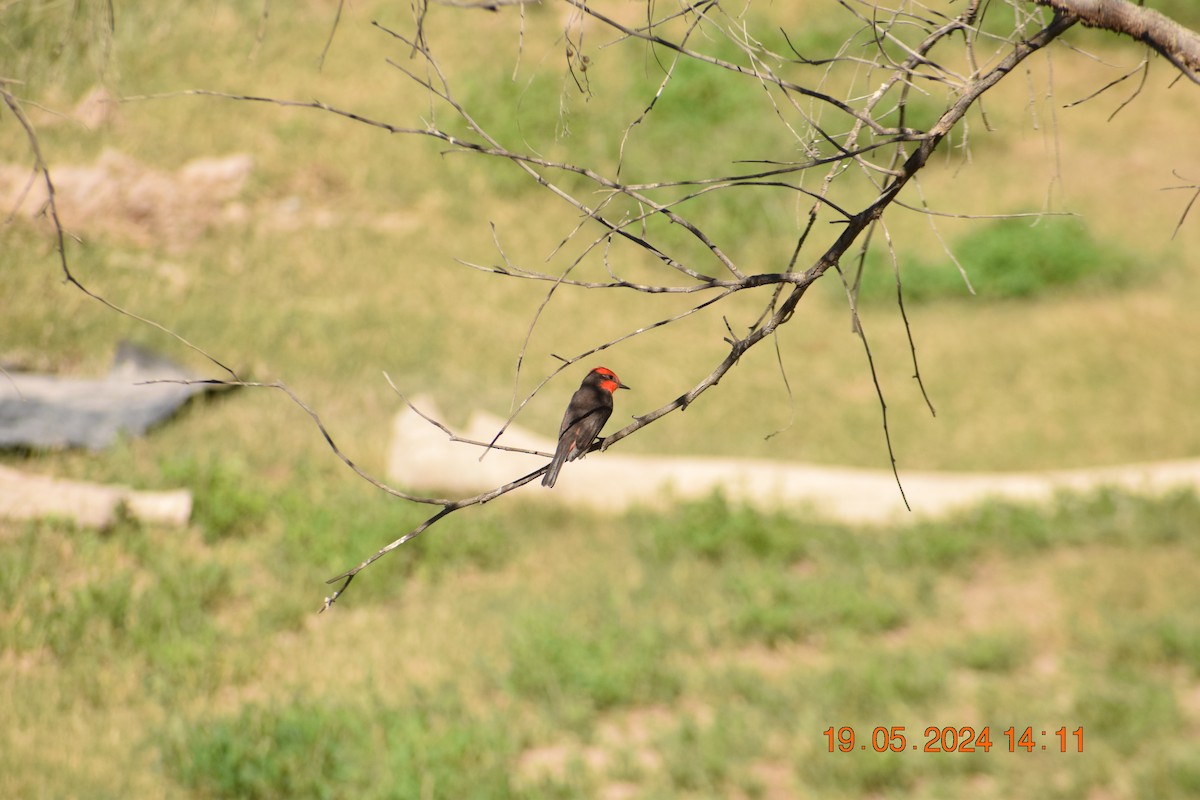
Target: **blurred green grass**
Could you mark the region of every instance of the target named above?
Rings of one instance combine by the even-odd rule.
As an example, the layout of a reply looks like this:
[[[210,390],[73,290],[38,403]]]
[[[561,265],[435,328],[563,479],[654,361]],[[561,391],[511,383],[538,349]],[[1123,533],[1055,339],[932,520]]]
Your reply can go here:
[[[973,289],[980,300],[1030,299],[1064,291],[1114,293],[1138,283],[1150,283],[1158,277],[1118,244],[1099,240],[1080,219],[1051,217],[1032,223],[1023,219],[1000,220],[979,228],[949,245],[952,252],[969,254],[970,269],[965,279],[951,260],[922,260],[919,255],[905,253],[898,256],[900,277],[905,303],[924,303],[940,299],[967,297]],[[890,257],[880,253],[863,272],[867,279],[860,284],[859,298],[876,302],[896,303],[896,269],[889,269]]]
[[[194,491],[197,515],[185,532],[141,527],[129,519],[102,533],[53,522],[0,525],[0,796],[385,797],[783,796],[1190,797],[1196,792],[1200,632],[1195,625],[1198,500],[1191,494],[1146,501],[1116,493],[1062,497],[1050,510],[992,503],[950,519],[877,530],[737,507],[718,496],[664,513],[597,514],[510,499],[452,517],[366,572],[331,615],[315,616],[325,581],[421,520],[424,511],[382,498],[334,459],[304,413],[274,391],[243,391],[195,404],[170,425],[104,453],[5,454],[4,461],[42,472]],[[209,228],[182,247],[91,229],[69,245],[74,270],[104,296],[163,322],[252,378],[284,380],[317,409],[355,462],[381,471],[390,416],[401,406],[379,374],[386,369],[408,394],[429,393],[455,423],[475,409],[508,410],[517,350],[546,289],[467,271],[453,259],[498,263],[490,221],[510,258],[537,268],[576,221],[509,168],[359,128],[321,114],[190,97],[125,102],[111,126],[91,131],[35,113],[51,167],[88,162],[113,147],[163,171],[199,157],[247,151],[256,165],[243,195],[249,221]],[[1137,282],[1037,289],[1015,302],[929,302],[910,310],[921,361],[940,415],[931,421],[914,386],[899,316],[884,303],[864,308],[903,468],[1035,468],[1196,456],[1200,429],[1191,424],[1200,375],[1188,367],[1199,331],[1195,225],[1168,238],[1183,204],[1163,187],[1191,143],[1193,96],[1149,85],[1137,111],[1104,123],[1116,101],[1057,110],[1060,144],[1052,147],[1023,82],[988,103],[995,135],[959,138],[922,181],[932,205],[968,214],[1037,206],[1059,191],[1103,251],[1136,260]],[[275,11],[256,53],[260,1],[157,8],[120,5],[105,78],[122,96],[198,88],[320,98],[405,125],[419,125],[430,106],[384,59],[408,53],[366,23],[373,17],[403,28],[405,14],[388,4],[348,7],[323,71],[314,67],[332,22],[330,3]],[[772,352],[754,352],[705,400],[621,445],[641,450],[884,465],[877,403],[837,285],[818,286],[779,342],[796,395],[789,403]],[[600,48],[586,99],[561,75],[556,13],[530,6],[518,80],[504,81],[516,58],[514,14],[437,16],[460,31],[439,40],[454,82],[507,141],[616,166],[618,133],[641,112],[661,73],[654,57],[625,61]],[[99,374],[119,337],[131,337],[215,375],[217,370],[174,342],[101,308],[63,284],[44,227],[19,221],[2,228],[0,353],[49,369]],[[796,158],[793,139],[755,121],[770,106],[760,87],[684,66],[674,95],[631,132],[622,172],[690,177],[740,158]],[[726,327],[754,319],[764,297],[749,297],[603,355],[631,386],[629,414],[656,407],[699,379],[725,350]],[[906,725],[912,741],[929,725],[1019,726],[1085,726],[1086,753],[828,754],[821,731],[832,725]],[[561,291],[534,331],[522,390],[566,355],[668,314],[655,298]],[[5,74],[27,79],[22,97],[66,110],[93,84],[103,53],[73,45],[48,61],[64,17],[6,21]],[[728,193],[693,210],[741,262],[765,270],[783,264],[803,202]],[[970,270],[990,245],[1004,251],[1019,234],[984,221],[938,219],[938,229]],[[790,11],[805,56],[841,39],[833,15],[806,3]],[[900,250],[938,261],[942,249],[926,218],[898,214],[887,222]],[[1100,83],[1094,63],[1057,60],[1053,72],[1061,101],[1087,95]],[[552,431],[575,377],[568,375],[532,404],[521,423]],[[706,266],[695,243],[654,221],[654,234]],[[620,250],[613,260],[630,275],[654,269],[641,252]],[[105,4],[83,2],[75,31],[96,32]],[[69,4],[15,3],[4,14],[67,14]],[[3,161],[28,163],[20,136],[0,138]]]
[[[1200,598],[1190,573],[1197,557],[1200,499],[1188,492],[1149,500],[1106,492],[1063,496],[1047,513],[998,503],[948,519],[888,529],[857,529],[788,514],[760,514],[715,498],[682,507],[680,516],[571,514],[518,502],[500,511],[494,523],[523,540],[506,560],[478,560],[469,551],[441,556],[441,571],[422,570],[425,552],[462,531],[436,529],[375,569],[331,615],[313,617],[310,607],[281,615],[296,587],[313,586],[328,572],[296,556],[255,559],[245,540],[122,527],[102,534],[44,522],[4,531],[5,683],[4,789],[10,796],[71,796],[86,783],[101,795],[229,797],[324,796],[586,796],[618,783],[632,783],[638,796],[711,796],[778,791],[856,798],[862,794],[1002,797],[1052,784],[1057,796],[1188,796],[1200,651],[1190,609]],[[996,746],[989,753],[827,753],[823,730],[849,724],[864,738],[876,726],[903,725],[914,744],[927,726],[988,726]],[[1008,753],[1001,731],[1010,726],[1085,728],[1085,753]],[[717,559],[699,534],[709,511],[737,516]],[[328,537],[325,520],[297,509],[280,523]],[[746,616],[769,610],[790,625],[746,625]],[[948,569],[941,540],[970,541]],[[70,741],[89,741],[88,759],[60,746],[64,729]],[[764,539],[796,539],[805,551],[760,547]],[[267,524],[258,536],[281,541]]]

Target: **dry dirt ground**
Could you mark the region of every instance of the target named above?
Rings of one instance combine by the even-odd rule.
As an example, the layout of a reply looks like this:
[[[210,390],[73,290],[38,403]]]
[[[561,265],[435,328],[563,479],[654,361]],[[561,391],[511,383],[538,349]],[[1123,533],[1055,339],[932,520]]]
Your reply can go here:
[[[654,506],[675,500],[702,497],[720,489],[727,498],[765,508],[808,508],[827,517],[851,523],[879,524],[902,519],[908,515],[894,476],[889,471],[824,466],[752,459],[632,456],[606,451],[565,466],[553,492],[526,492],[535,496],[610,509],[639,505]],[[1200,463],[1200,459],[1082,469],[1013,473],[901,471],[900,479],[913,514],[934,517],[990,498],[1037,503],[1052,499],[1056,493],[1108,487],[1155,494],[1186,486],[1200,491]],[[447,434],[408,408],[395,417],[388,459],[387,476],[400,486],[417,492],[439,490],[468,495],[488,491],[544,465],[555,443],[513,425],[500,440],[500,444],[535,451],[542,455],[493,450],[480,460],[480,446],[450,441]],[[479,412],[457,436],[477,442],[489,442],[505,421]],[[413,403],[431,418],[439,419],[439,411],[426,399]]]

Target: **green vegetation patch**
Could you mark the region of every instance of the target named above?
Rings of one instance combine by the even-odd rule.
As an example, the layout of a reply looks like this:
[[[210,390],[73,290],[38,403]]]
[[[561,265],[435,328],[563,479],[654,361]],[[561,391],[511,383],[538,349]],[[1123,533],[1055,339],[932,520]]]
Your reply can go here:
[[[561,610],[542,607],[517,619],[507,635],[511,663],[508,682],[515,693],[573,721],[587,720],[596,712],[629,705],[669,702],[679,695],[682,683],[678,672],[667,659],[678,646],[656,620],[619,608],[610,601],[601,600],[594,605],[580,608],[571,616]]]
[[[120,741],[97,738],[98,756],[125,769],[73,766],[55,771],[50,751],[24,749],[0,758],[19,795],[32,785],[20,767],[22,751],[67,794],[86,780],[118,794],[137,794],[145,749],[129,751],[128,736],[149,738],[162,771],[189,797],[579,796],[622,782],[655,797],[767,793],[778,788],[836,796],[928,790],[955,797],[980,776],[1017,795],[1058,775],[1063,796],[1083,796],[1118,779],[1151,792],[1193,782],[1187,698],[1196,679],[1197,629],[1186,612],[1200,600],[1184,576],[1200,545],[1200,499],[1184,491],[1155,499],[1101,492],[1064,496],[1046,508],[995,503],[945,520],[886,530],[837,525],[787,513],[762,513],[718,497],[683,505],[675,514],[631,513],[615,525],[530,506],[503,508],[487,526],[555,530],[524,545],[543,549],[487,568],[456,556],[429,570],[387,561],[330,613],[299,626],[282,594],[321,573],[295,552],[277,561],[253,557],[296,534],[290,497],[281,528],[277,502],[256,535],[168,535],[124,523],[104,535],[46,524],[0,543],[0,600],[16,611],[2,628],[6,653],[37,662],[41,701],[30,711],[11,705],[9,749],[53,735],[40,720],[60,701],[83,729],[129,718]],[[927,725],[991,726],[991,754],[875,753],[869,747],[873,728],[905,725],[910,744],[922,744]],[[1002,731],[1011,725],[1085,727],[1086,758],[1009,756]],[[828,754],[824,729],[852,725],[869,751]],[[523,773],[523,756],[528,750],[561,754],[562,772]],[[321,655],[303,664],[275,659],[266,641],[313,648]],[[309,502],[351,509],[342,490],[313,486]],[[391,505],[381,500],[349,514],[360,524]],[[304,537],[339,539],[320,516]]]
[[[732,628],[739,636],[773,645],[785,640],[801,640],[820,633],[853,632],[870,635],[897,628],[905,622],[914,603],[902,601],[904,588],[881,577],[856,570],[841,571],[832,575],[812,575],[770,572],[759,569],[729,578],[728,597],[733,610]]]
[[[1004,219],[986,223],[948,245],[967,275],[965,280],[957,265],[942,253],[916,257],[908,252],[901,254],[899,272],[905,301],[918,302],[969,296],[968,281],[978,297],[985,300],[1028,299],[1061,289],[1106,289],[1128,285],[1144,274],[1136,256],[1120,246],[1094,235],[1086,223],[1075,217],[1043,217],[1032,223],[1026,219]],[[863,300],[894,300],[896,296],[896,277],[890,261],[884,254],[872,254],[865,267],[859,295]]]
[[[682,504],[669,516],[635,511],[633,517],[644,530],[637,543],[644,557],[653,562],[664,562],[685,554],[696,556],[714,564],[748,557],[786,565],[803,559],[812,537],[797,535],[796,519],[783,513],[763,513],[741,504],[730,502],[722,493],[716,493],[705,499]]]
[[[303,797],[328,798],[352,796],[378,798],[442,797],[501,798],[513,795],[509,782],[510,760],[514,749],[510,732],[498,722],[470,714],[456,701],[442,695],[414,698],[411,703],[388,707],[345,707],[302,698],[289,703],[249,704],[234,714],[203,719],[173,721],[163,746],[164,765],[181,785],[203,796],[249,798]]]
[[[230,591],[230,572],[210,559],[194,559],[176,547],[161,547],[146,539],[146,531],[125,521],[114,530],[103,534],[54,523],[29,524],[15,542],[6,544],[0,562],[0,601],[16,613],[11,625],[0,625],[0,645],[15,652],[34,652],[44,647],[63,663],[86,662],[98,657],[145,657],[162,667],[171,666],[187,672],[202,664],[217,635],[212,616]]]

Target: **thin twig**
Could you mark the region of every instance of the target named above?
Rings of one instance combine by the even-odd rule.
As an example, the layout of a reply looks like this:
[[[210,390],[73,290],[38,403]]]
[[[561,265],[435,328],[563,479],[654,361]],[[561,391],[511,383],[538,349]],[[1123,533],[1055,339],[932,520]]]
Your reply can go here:
[[[263,0],[262,8],[256,33],[254,44],[247,59],[252,62],[256,60],[266,35],[270,9],[270,0]]]
[[[139,382],[146,385],[156,384],[205,385],[246,388],[273,389],[281,392],[308,415],[336,457],[340,460],[358,476],[376,488],[396,498],[416,503],[432,505],[443,505],[454,501],[443,498],[435,498],[416,495],[394,488],[363,469],[345,454],[335,441],[316,410],[303,401],[292,389],[282,382],[267,383],[238,380],[206,379],[157,379]]]
[[[898,490],[907,510],[911,511],[898,471],[897,463],[891,439],[888,421],[887,406],[867,337],[858,314],[856,301],[844,274],[838,264],[833,265],[841,278],[853,320],[854,330],[863,345],[868,364],[870,376],[873,382],[880,408],[882,421],[882,427],[890,464]]]
[[[344,0],[339,0],[331,27],[326,41],[318,60],[318,71],[322,71],[328,53],[332,45],[334,37],[338,28],[342,14],[344,5]]]
[[[789,416],[786,423],[765,436],[763,440],[768,440],[786,431],[792,427],[795,421],[795,400],[783,358],[782,350],[777,330],[772,335],[779,374],[785,389],[789,412]]]
[[[940,142],[980,96],[1023,60],[1052,41],[1075,22],[1056,14],[1054,19],[1043,29],[1015,45],[1010,53],[986,73],[947,110],[903,164],[899,174],[866,209],[852,217],[836,240],[793,286],[790,293],[766,320],[743,338],[729,340],[729,352],[713,370],[690,390],[651,412],[635,417],[633,422],[591,447],[603,451],[668,414],[685,408],[720,381],[748,350],[789,320],[809,287],[831,267],[839,270],[838,261],[862,232],[879,217],[900,191],[925,164]],[[356,567],[330,580],[343,583],[325,602],[324,608],[329,608],[344,592],[357,574],[380,558],[426,530],[445,516],[462,508],[486,502],[526,484],[544,473],[544,467],[493,490],[459,501],[448,501],[438,513],[378,551]],[[904,502],[908,505],[899,477],[887,422],[886,406],[865,335],[863,341],[882,411],[884,432],[893,471]],[[588,355],[611,346],[622,339],[615,339],[572,359],[565,359],[562,368]],[[718,296],[686,313],[692,313],[717,301]],[[648,329],[640,329],[624,338]]]
[[[905,329],[913,367],[913,376],[919,387],[923,398],[932,416],[936,417],[937,413],[928,393],[920,372],[917,350],[910,323],[904,303],[903,289],[898,259],[890,232],[886,224],[881,219],[880,223],[891,260],[896,284],[897,303]]]
[[[1200,184],[1192,184],[1180,186],[1165,187],[1165,190],[1169,190],[1188,189],[1195,190],[1191,198],[1187,203],[1173,231],[1171,239],[1175,238],[1198,199],[1200,199]],[[1181,180],[1187,180],[1177,171],[1173,169],[1172,174]]]
[[[427,414],[409,400],[400,389],[398,389],[390,375],[385,370],[383,374],[387,383],[408,408],[423,419],[447,435],[450,442],[466,444],[483,448],[529,455],[542,456],[548,458],[552,457],[552,453],[502,445],[464,438],[454,433],[446,424]]]
[[[685,408],[722,380],[747,351],[772,336],[791,319],[809,287],[832,267],[841,273],[840,262],[883,215],[980,98],[1025,59],[1054,40],[1076,20],[1056,13],[1051,22],[1022,40],[1007,41],[990,67],[963,77],[939,68],[929,54],[935,45],[965,27],[980,5],[972,1],[962,16],[944,22],[897,10],[888,21],[872,15],[870,28],[877,39],[875,60],[852,65],[864,71],[885,70],[887,76],[859,99],[843,101],[775,75],[747,35],[736,39],[750,61],[748,67],[703,54],[661,35],[653,19],[645,29],[625,26],[598,12],[583,0],[566,0],[579,14],[590,16],[618,34],[758,81],[765,90],[780,92],[811,126],[812,143],[803,149],[814,160],[781,167],[799,173],[799,181],[768,174],[710,179],[682,198],[661,196],[663,189],[682,183],[630,186],[585,167],[510,149],[491,136],[454,97],[447,78],[426,45],[425,17],[430,3],[416,0],[417,32],[411,39],[379,27],[412,47],[412,56],[422,59],[425,75],[400,63],[388,62],[428,91],[431,100],[446,104],[471,131],[463,137],[434,126],[415,128],[396,126],[314,100],[302,102],[263,97],[194,91],[189,93],[318,110],[391,133],[429,137],[444,142],[453,150],[509,160],[540,186],[604,228],[566,270],[554,275],[516,267],[497,243],[503,265],[491,271],[513,277],[553,281],[553,287],[591,285],[568,274],[603,242],[603,257],[613,281],[599,285],[650,291],[653,284],[640,285],[620,279],[607,258],[614,241],[631,243],[686,279],[687,287],[653,286],[653,292],[716,290],[712,296],[684,311],[619,336],[562,361],[514,409],[489,446],[495,443],[532,397],[555,375],[581,359],[708,308],[743,290],[770,285],[772,292],[762,314],[743,338],[729,330],[726,355],[687,391],[591,446],[602,451],[667,415]],[[720,189],[771,185],[814,199],[785,271],[746,274],[705,230],[680,213],[680,204]],[[318,416],[282,384],[259,384],[282,391],[307,412],[337,456],[358,474],[389,494],[441,507],[431,516],[331,582],[339,585],[323,606],[329,609],[362,570],[457,510],[484,503],[526,485],[544,473],[544,467],[481,494],[461,499],[410,497],[369,476],[340,451]],[[902,121],[908,88],[929,77],[962,84],[942,114],[927,131],[884,126],[878,109],[895,86],[900,83]],[[648,238],[646,221],[658,214],[703,244],[726,272],[718,280],[676,258]],[[834,203],[828,192],[833,179],[855,164],[876,189],[876,196],[856,211]],[[837,236],[800,272],[799,257],[818,216],[828,207],[840,216]],[[856,322],[879,399],[888,454],[901,496],[907,504],[891,440],[886,403],[867,340]],[[554,172],[583,178],[604,195],[598,203],[585,202],[549,177]],[[822,187],[811,191],[801,184],[805,171],[818,163],[817,145],[834,149]],[[798,99],[804,98],[815,107],[849,116],[850,130],[842,133],[822,125],[819,113],[805,113]],[[915,26],[926,36],[916,46],[903,46],[902,60],[894,61],[882,48],[896,46],[903,26]],[[881,142],[894,147],[891,166],[882,168],[863,155]],[[636,217],[625,213],[615,197],[623,196],[639,206]],[[720,6],[704,3],[688,7],[699,16]],[[785,389],[792,392],[785,372]],[[873,140],[860,147],[858,139]]]
[[[238,376],[235,371],[183,336],[159,323],[125,309],[84,285],[73,273],[70,267],[65,245],[66,235],[59,213],[55,189],[48,165],[43,156],[35,129],[24,112],[19,101],[0,83],[0,96],[13,113],[26,134],[29,146],[34,156],[34,170],[40,174],[47,191],[46,209],[54,229],[56,248],[64,280],[90,298],[119,314],[151,327],[173,338],[200,355],[237,380]]]

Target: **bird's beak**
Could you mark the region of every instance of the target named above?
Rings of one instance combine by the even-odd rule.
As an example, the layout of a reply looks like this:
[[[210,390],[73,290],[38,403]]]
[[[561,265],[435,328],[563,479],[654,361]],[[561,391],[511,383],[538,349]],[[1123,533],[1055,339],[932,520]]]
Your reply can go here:
[[[618,380],[617,385],[619,389],[626,389],[628,390],[632,388],[622,383]]]

